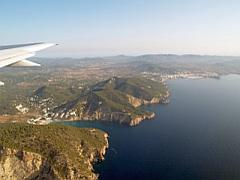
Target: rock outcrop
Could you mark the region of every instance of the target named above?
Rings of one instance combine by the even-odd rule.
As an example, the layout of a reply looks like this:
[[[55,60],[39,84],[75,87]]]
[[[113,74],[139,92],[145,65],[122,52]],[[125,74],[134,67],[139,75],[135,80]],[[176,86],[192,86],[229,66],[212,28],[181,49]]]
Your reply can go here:
[[[96,129],[84,129],[64,126],[62,125],[49,125],[41,126],[15,123],[13,124],[1,124],[0,131],[0,179],[7,180],[20,180],[24,179],[39,180],[41,179],[52,180],[58,179],[63,180],[67,179],[70,180],[89,179],[93,180],[98,179],[98,174],[96,174],[93,168],[94,163],[104,160],[104,156],[108,147],[108,134]]]
[[[153,104],[157,104],[161,102],[162,100],[163,102],[163,98],[158,97],[154,97],[150,100],[148,100],[137,98],[133,96],[129,95],[127,95],[129,103],[135,107],[138,107],[142,105]]]
[[[35,153],[19,150],[12,149],[3,147],[1,147],[0,154],[0,179],[8,180],[12,180],[33,179],[60,179],[56,174],[49,164],[48,162],[47,164],[46,158],[44,158],[40,155]]]
[[[130,126],[134,126],[138,125],[141,121],[145,120],[149,120],[154,118],[155,117],[155,113],[151,112],[153,113],[146,114],[141,116],[137,116],[137,117],[131,119]]]

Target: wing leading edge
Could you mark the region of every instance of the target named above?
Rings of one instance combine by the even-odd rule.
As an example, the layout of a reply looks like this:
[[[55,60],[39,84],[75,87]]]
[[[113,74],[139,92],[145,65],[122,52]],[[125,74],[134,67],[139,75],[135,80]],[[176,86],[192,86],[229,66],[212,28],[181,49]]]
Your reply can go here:
[[[25,59],[35,56],[35,53],[44,49],[57,45],[58,44],[48,43],[33,43],[31,44],[24,44],[16,45],[4,46],[0,46],[0,68],[8,66],[32,66],[40,66],[40,64],[35,63]]]

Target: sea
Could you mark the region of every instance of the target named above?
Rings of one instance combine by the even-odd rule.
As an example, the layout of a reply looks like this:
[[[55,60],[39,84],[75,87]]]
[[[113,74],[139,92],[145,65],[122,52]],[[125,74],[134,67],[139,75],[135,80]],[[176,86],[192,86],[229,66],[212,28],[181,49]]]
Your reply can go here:
[[[131,179],[136,180],[140,179],[185,180],[201,180],[240,179],[240,75],[228,75],[223,76],[219,79],[200,79],[196,80],[186,79],[181,79],[168,81],[167,84],[171,92],[170,103],[165,105],[153,105],[145,106],[145,108],[156,113],[156,117],[151,120],[146,120],[142,122],[137,126],[133,127],[111,123],[89,122],[79,121],[69,122],[65,122],[65,124],[78,127],[89,127],[102,129],[110,135],[109,140],[110,146],[103,162],[96,164],[94,168],[100,179],[105,180],[126,180]]]

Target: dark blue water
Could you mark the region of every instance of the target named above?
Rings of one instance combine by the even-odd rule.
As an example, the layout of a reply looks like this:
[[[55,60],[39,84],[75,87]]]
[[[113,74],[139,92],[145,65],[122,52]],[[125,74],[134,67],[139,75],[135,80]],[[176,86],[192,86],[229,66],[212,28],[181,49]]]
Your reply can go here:
[[[212,79],[194,80],[180,80],[170,81],[169,85],[171,92],[171,102],[167,105],[156,105],[145,107],[157,113],[156,119],[142,122],[138,127],[129,127],[108,123],[106,124],[90,122],[74,122],[66,123],[74,126],[85,127],[96,127],[106,131],[110,134],[110,148],[107,153],[105,161],[100,164],[96,165],[96,169],[102,179],[183,179],[240,179],[240,76],[232,75],[223,77],[219,80]]]

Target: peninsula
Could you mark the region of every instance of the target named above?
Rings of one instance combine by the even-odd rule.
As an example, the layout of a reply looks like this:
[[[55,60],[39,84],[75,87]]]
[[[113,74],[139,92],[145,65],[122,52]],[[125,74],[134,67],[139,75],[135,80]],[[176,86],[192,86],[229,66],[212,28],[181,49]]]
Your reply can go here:
[[[115,122],[132,126],[139,124],[143,120],[152,118],[155,116],[154,112],[150,112],[141,107],[142,105],[160,103],[167,103],[168,101],[169,91],[164,83],[153,81],[149,79],[137,77],[123,78],[117,77],[113,77],[97,83],[88,87],[69,101],[58,106],[51,107],[43,104],[46,102],[50,105],[49,101],[54,102],[48,87],[40,88],[36,91],[33,99],[38,102],[40,101],[44,103],[39,106],[45,107],[42,119],[51,119],[74,120],[89,120],[106,121]]]

